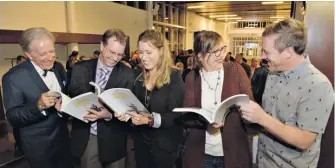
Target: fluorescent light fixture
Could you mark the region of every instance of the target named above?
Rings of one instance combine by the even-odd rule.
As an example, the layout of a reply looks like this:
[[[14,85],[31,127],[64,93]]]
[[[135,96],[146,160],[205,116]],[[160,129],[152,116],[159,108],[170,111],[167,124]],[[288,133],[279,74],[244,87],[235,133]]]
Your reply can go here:
[[[217,18],[217,20],[229,20],[242,19],[242,17],[236,17],[232,18]]]
[[[257,20],[235,20],[238,22],[255,22],[259,20]]]
[[[273,19],[283,19],[285,17],[281,16],[274,16],[269,18]]]
[[[213,15],[208,17],[212,18],[225,17],[236,17],[238,15]]]
[[[202,5],[200,6],[192,6],[186,7],[189,9],[195,9],[199,8],[203,8],[206,7]]]
[[[268,1],[260,3],[264,5],[278,4],[282,4],[284,2],[282,1]]]

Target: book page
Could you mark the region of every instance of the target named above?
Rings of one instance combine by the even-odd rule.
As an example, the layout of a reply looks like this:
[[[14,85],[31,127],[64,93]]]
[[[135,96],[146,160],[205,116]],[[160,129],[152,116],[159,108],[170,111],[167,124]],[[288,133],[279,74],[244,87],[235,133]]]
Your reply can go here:
[[[250,103],[249,96],[245,94],[239,94],[230,97],[225,100],[220,104],[219,104],[215,113],[214,114],[214,121],[217,123],[223,123],[227,114],[228,109],[233,105],[240,103]]]
[[[191,112],[196,113],[204,117],[210,124],[214,122],[212,113],[209,111],[204,109],[196,108],[177,108],[173,109],[173,112]]]
[[[69,97],[64,94],[60,94],[62,95],[62,102],[61,111],[66,113],[74,117],[87,123],[89,121],[83,118],[88,112],[86,109],[94,107],[101,107],[103,106],[99,103],[97,95],[91,92],[88,93],[85,93],[81,95],[75,97],[69,100],[68,101]]]
[[[137,98],[129,89],[119,88],[112,88],[114,89],[109,89],[100,94],[99,97],[108,107],[112,109],[115,113],[122,114],[126,113],[127,111],[131,111],[139,113],[148,117],[151,117],[151,115],[147,109],[144,106]],[[130,117],[129,115],[126,120],[127,121]]]

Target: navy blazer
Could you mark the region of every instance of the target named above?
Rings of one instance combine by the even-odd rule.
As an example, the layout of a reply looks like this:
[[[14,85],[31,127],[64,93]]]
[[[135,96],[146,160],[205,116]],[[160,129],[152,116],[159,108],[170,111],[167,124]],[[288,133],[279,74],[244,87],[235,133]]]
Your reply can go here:
[[[16,66],[10,70],[4,75],[2,80],[3,86],[3,96],[7,119],[12,126],[19,129],[22,148],[24,154],[32,167],[37,168],[64,168],[71,167],[69,157],[69,135],[67,127],[67,118],[64,113],[62,118],[57,114],[57,110],[53,107],[45,110],[47,115],[43,115],[36,105],[41,95],[49,90],[29,59],[25,62]],[[63,92],[66,81],[66,73],[63,67],[59,62],[54,62],[54,72]]]

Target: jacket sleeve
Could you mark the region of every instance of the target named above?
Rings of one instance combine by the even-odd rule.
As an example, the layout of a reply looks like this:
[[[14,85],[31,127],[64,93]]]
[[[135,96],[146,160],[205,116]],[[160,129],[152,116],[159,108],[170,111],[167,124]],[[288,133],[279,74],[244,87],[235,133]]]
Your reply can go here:
[[[19,128],[31,125],[36,123],[46,118],[48,116],[43,115],[39,110],[37,106],[37,101],[33,104],[28,104],[24,101],[25,97],[22,90],[13,82],[11,77],[8,74],[3,77],[3,90],[4,104],[6,112],[6,117],[10,124],[14,127]]]

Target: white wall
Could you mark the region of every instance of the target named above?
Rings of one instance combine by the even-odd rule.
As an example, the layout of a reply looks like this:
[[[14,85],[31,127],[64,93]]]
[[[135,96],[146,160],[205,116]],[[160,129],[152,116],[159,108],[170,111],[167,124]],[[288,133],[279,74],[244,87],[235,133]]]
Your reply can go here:
[[[0,2],[0,29],[20,30],[24,30],[31,27],[44,27],[54,32],[66,32],[65,11],[65,2],[44,2],[38,1],[40,2]]]
[[[110,2],[74,2],[75,14],[76,21],[75,26],[75,32],[80,33],[103,34],[105,30],[112,28],[118,28],[124,31],[130,38],[130,51],[136,50],[137,46],[137,39],[140,33],[147,29],[147,13],[146,11]]]
[[[96,50],[100,50],[100,44],[79,44],[78,47],[79,51],[79,55],[81,56],[83,55],[87,57],[91,57],[93,56],[93,52]]]
[[[193,49],[194,33],[195,32],[203,30],[209,30],[216,31],[216,27],[215,26],[216,22],[214,20],[208,19],[204,17],[198,15],[192,12],[186,12],[186,28],[187,26],[186,33],[186,50],[189,49]]]
[[[224,44],[227,45],[227,50],[228,48],[227,53],[230,47],[230,39],[228,35],[228,28],[229,24],[224,22],[217,21],[216,23],[215,30],[217,32],[222,36]]]

